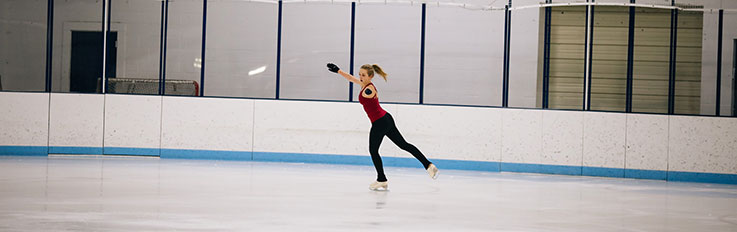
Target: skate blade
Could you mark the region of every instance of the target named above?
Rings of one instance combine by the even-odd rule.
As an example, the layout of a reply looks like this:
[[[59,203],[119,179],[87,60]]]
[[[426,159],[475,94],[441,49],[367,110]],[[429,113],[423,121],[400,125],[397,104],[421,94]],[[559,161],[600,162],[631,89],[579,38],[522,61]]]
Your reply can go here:
[[[376,192],[387,192],[389,191],[388,188],[378,188],[374,189],[370,188],[369,189]]]
[[[435,170],[434,174],[436,175],[432,175],[432,173],[427,173],[430,175],[431,179],[436,180],[440,174],[439,171],[440,170],[435,169]]]
[[[377,187],[375,188],[369,187],[369,191],[370,190],[378,192],[384,192],[389,191],[388,188],[388,186],[380,186],[382,187]]]

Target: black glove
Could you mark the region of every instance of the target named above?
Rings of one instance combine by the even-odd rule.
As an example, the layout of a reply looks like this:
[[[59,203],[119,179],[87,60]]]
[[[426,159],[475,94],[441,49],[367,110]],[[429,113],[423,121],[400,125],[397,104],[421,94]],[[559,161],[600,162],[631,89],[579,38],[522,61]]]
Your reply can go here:
[[[338,66],[332,63],[328,63],[327,66],[329,71],[336,73],[339,73],[337,72],[341,69]]]

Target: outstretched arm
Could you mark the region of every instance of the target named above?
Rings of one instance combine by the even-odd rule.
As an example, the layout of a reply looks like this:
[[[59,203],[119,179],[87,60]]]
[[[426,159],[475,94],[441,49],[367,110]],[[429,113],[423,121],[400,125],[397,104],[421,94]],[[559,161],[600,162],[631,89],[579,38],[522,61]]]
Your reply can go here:
[[[360,80],[353,76],[341,70],[340,69],[338,66],[332,63],[328,63],[327,66],[329,70],[329,71],[340,74],[341,75],[346,79],[349,81],[362,86],[362,84]]]
[[[339,70],[338,73],[340,74],[349,81],[362,86],[362,84],[359,79],[341,70]]]

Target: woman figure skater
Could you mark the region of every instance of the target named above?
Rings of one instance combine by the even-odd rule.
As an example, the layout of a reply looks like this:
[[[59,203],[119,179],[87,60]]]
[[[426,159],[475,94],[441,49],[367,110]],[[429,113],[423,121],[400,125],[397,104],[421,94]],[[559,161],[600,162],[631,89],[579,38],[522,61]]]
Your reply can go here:
[[[343,71],[336,65],[332,63],[327,63],[329,71],[340,74],[349,81],[359,85],[362,87],[359,100],[372,123],[369,138],[369,151],[374,165],[377,172],[377,177],[376,181],[370,184],[369,189],[374,190],[388,190],[388,183],[383,168],[382,160],[379,154],[379,148],[385,135],[400,148],[412,154],[415,158],[419,160],[427,171],[431,178],[436,179],[439,171],[436,166],[432,163],[413,145],[405,141],[395,124],[394,120],[390,114],[380,107],[376,89],[371,81],[375,73],[380,75],[386,80],[387,74],[376,64],[372,65],[368,64],[361,66],[359,73],[360,80]]]

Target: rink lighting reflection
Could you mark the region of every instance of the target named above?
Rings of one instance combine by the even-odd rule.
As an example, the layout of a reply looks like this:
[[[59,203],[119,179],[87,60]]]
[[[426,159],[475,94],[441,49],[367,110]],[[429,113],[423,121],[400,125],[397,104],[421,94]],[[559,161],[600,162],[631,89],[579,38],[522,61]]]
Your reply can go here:
[[[260,67],[256,69],[249,71],[248,75],[251,76],[259,74],[265,71],[267,67],[268,66],[264,66]]]

